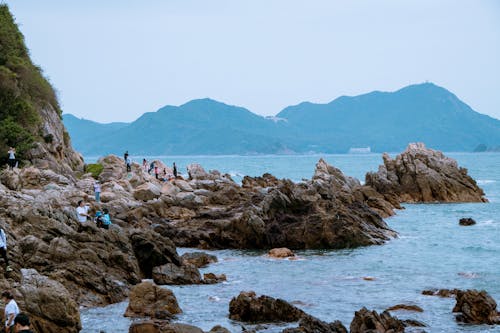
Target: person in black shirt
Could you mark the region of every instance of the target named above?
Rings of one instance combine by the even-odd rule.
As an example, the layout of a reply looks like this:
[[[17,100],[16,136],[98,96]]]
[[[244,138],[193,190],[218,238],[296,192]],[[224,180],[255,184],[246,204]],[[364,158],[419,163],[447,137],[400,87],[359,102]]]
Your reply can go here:
[[[15,317],[14,322],[14,326],[15,332],[20,333],[33,333],[33,332],[30,328],[30,321],[28,316],[24,313],[20,313]]]

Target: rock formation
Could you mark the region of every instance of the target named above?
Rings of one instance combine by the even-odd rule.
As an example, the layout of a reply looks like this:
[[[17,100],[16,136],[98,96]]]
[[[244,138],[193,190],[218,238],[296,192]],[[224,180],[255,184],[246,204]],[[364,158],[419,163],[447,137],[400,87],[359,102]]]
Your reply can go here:
[[[211,263],[214,263],[218,261],[217,257],[203,252],[189,252],[191,253],[186,253],[181,256],[181,259],[184,264],[191,264],[199,268],[205,267]]]
[[[486,291],[470,290],[463,291],[459,290],[456,296],[456,303],[453,309],[453,312],[458,312],[456,319],[460,322],[476,324],[500,324],[500,315],[497,311],[497,305],[495,301]]]
[[[124,316],[131,317],[147,317],[161,319],[167,319],[174,315],[182,312],[172,291],[168,289],[159,287],[150,282],[142,282],[131,289],[129,297],[129,303]]]
[[[303,311],[283,300],[279,299],[275,299],[271,297],[263,295],[259,297],[256,296],[255,292],[252,291],[248,292],[242,292],[236,297],[231,300],[229,306],[229,315],[230,319],[246,322],[256,323],[259,322],[290,322],[297,321],[306,315]]]
[[[383,155],[384,164],[379,166],[378,172],[371,172],[366,174],[366,185],[371,187],[386,197],[395,196],[399,202],[413,203],[428,202],[487,202],[482,189],[477,185],[476,181],[469,176],[466,169],[458,166],[456,161],[447,157],[441,152],[426,148],[423,143],[414,143],[409,145],[405,151],[393,160],[387,153]]]
[[[295,328],[289,328],[282,331],[282,333],[348,333],[348,331],[344,325],[340,321],[336,321],[331,323],[327,323],[309,315],[308,315],[301,319],[299,323],[299,327]]]
[[[364,333],[368,332],[387,333],[404,333],[405,324],[400,320],[390,315],[389,312],[385,311],[379,314],[375,311],[370,311],[363,307],[361,310],[355,312],[354,318],[350,325],[350,333]]]
[[[271,249],[268,253],[269,256],[273,258],[285,258],[294,257],[295,255],[290,249],[286,248],[273,248],[275,249]]]
[[[459,225],[464,226],[471,226],[476,224],[476,221],[474,219],[470,218],[461,218],[459,221]]]

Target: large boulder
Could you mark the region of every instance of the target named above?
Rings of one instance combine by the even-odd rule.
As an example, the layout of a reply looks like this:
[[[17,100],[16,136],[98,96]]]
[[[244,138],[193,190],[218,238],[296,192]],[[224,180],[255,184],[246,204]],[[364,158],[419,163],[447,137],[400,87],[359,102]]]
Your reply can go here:
[[[156,185],[152,183],[148,182],[138,186],[134,191],[133,195],[136,200],[145,201],[153,200],[154,199],[160,197],[161,193],[161,189]]]
[[[461,313],[456,317],[457,321],[476,324],[500,324],[500,317],[497,311],[497,305],[495,301],[486,291],[470,290],[463,291],[459,290],[456,295],[456,303],[452,311]]]
[[[397,156],[394,160],[387,154],[382,155],[384,164],[379,166],[378,172],[367,173],[365,183],[384,195],[394,195],[399,198],[400,202],[412,203],[427,202],[487,202],[484,192],[477,184],[475,180],[468,175],[467,169],[458,166],[456,161],[446,156],[441,152],[426,148],[423,143],[411,143],[403,153]]]
[[[189,253],[184,253],[181,257],[182,262],[185,264],[191,264],[199,268],[205,267],[211,263],[214,263],[218,261],[217,257],[213,255],[208,254],[204,252],[191,252]]]
[[[118,180],[122,178],[126,173],[126,168],[125,161],[121,158],[115,155],[109,155],[99,159],[97,162],[103,166],[103,169],[99,176],[99,180],[103,183],[113,180]]]
[[[179,323],[169,323],[164,321],[150,320],[145,321],[140,321],[132,323],[129,329],[129,333],[205,333],[199,328],[191,325]]]
[[[471,226],[476,224],[476,221],[474,219],[470,218],[461,218],[459,221],[459,225],[464,226]]]
[[[162,319],[168,318],[174,315],[182,312],[178,304],[175,296],[171,290],[165,288],[161,288],[149,281],[145,281],[133,287],[130,292],[129,299],[129,303],[125,313],[125,317],[146,317]]]
[[[275,249],[271,249],[268,253],[269,256],[273,258],[285,258],[294,257],[295,255],[290,249],[286,248],[273,248]]]
[[[153,268],[152,275],[154,282],[160,285],[177,285],[196,284],[200,284],[202,281],[200,273],[195,265],[188,264],[180,266],[171,263],[163,265]]]
[[[177,253],[175,245],[170,239],[162,236],[152,230],[133,229],[130,234],[130,240],[135,255],[138,261],[139,265],[144,277],[149,278],[153,278],[153,267],[160,266],[169,263],[180,265],[181,261]]]
[[[21,269],[21,283],[19,291],[22,296],[20,303],[21,308],[30,315],[32,324],[36,331],[50,333],[75,333],[81,330],[80,314],[78,306],[71,296],[66,288],[60,283],[40,274],[35,269]]]
[[[251,291],[249,292],[242,292],[231,300],[229,306],[230,319],[245,322],[251,322],[255,323],[260,322],[290,322],[297,321],[306,315],[303,311],[281,299],[277,299],[263,295],[259,297],[256,296],[255,292]]]
[[[363,307],[361,310],[355,312],[355,315],[350,325],[350,333],[403,333],[405,329],[405,325],[403,321],[391,316],[389,312],[385,311],[379,314],[375,311],[370,311]]]

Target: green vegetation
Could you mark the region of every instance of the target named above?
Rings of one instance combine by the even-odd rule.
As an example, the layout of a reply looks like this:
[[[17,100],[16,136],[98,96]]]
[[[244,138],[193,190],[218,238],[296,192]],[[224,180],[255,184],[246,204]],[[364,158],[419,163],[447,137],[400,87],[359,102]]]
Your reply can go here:
[[[96,163],[94,164],[87,164],[85,167],[85,172],[90,173],[91,173],[93,178],[98,179],[99,176],[103,170],[103,165],[99,164],[100,163]]]
[[[60,115],[61,113],[56,94],[49,82],[45,79],[40,68],[32,63],[25,45],[23,36],[16,25],[7,5],[3,4],[0,7],[0,164],[6,164],[8,147],[12,146],[16,148],[18,159],[22,159],[35,141],[50,140],[50,138],[42,138],[39,133],[40,119],[38,109],[51,105]]]

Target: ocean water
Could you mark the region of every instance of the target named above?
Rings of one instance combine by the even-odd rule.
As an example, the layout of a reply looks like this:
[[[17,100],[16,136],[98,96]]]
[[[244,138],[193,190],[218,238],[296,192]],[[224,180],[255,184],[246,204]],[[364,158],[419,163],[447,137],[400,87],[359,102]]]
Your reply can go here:
[[[379,311],[400,303],[418,305],[424,309],[423,313],[401,311],[393,312],[396,317],[417,319],[427,324],[426,332],[500,332],[500,326],[457,324],[451,311],[455,303],[454,299],[421,295],[422,290],[433,288],[485,289],[500,303],[500,154],[447,153],[467,169],[485,191],[490,204],[431,204],[405,205],[406,209],[398,211],[396,216],[386,219],[388,225],[399,233],[399,237],[388,242],[384,245],[345,250],[298,251],[299,260],[276,260],[267,258],[264,251],[237,251],[233,250],[207,251],[219,257],[219,262],[201,270],[205,272],[223,273],[227,275],[227,282],[215,285],[185,286],[169,286],[174,292],[183,311],[177,321],[195,325],[207,331],[218,323],[234,332],[241,332],[242,326],[251,327],[228,319],[228,302],[241,291],[253,290],[257,293],[299,302],[297,306],[306,312],[326,321],[340,320],[348,327],[356,310],[365,307]],[[281,178],[289,178],[296,181],[313,176],[315,162],[321,157],[347,174],[363,180],[366,171],[376,170],[382,160],[379,154],[363,155],[251,156],[212,156],[162,158],[168,165],[175,161],[181,171],[189,163],[198,162],[208,169],[217,169],[231,174],[237,182],[246,174],[254,176],[269,172]],[[101,308],[82,309],[83,332],[127,332],[131,321],[123,316],[127,301]],[[459,227],[458,220],[462,217],[472,217],[478,222],[470,227]],[[262,332],[279,332],[287,325],[264,325]],[[180,254],[194,249],[179,249]],[[374,278],[367,282],[364,277]]]

